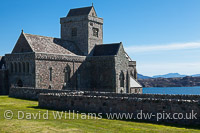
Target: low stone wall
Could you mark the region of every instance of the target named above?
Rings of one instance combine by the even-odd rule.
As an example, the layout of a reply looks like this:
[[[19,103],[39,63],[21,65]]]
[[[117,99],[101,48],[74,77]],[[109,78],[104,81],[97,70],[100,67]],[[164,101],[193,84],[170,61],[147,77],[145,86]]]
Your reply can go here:
[[[70,110],[80,111],[82,112],[101,113],[105,115],[108,113],[133,113],[134,118],[138,119],[137,116],[142,110],[142,119],[144,120],[156,122],[162,122],[175,124],[188,125],[196,125],[196,126],[200,125],[200,100],[194,100],[172,99],[157,99],[126,97],[119,97],[90,95],[84,94],[84,92],[75,92],[73,93],[48,93],[39,95],[39,107],[50,109],[67,111]],[[147,113],[152,113],[151,119],[144,119],[143,114]],[[193,111],[193,114],[197,113],[196,118],[188,119]],[[177,119],[179,114],[183,114],[185,118],[181,119]],[[171,113],[170,117],[173,119],[166,119],[167,117],[165,113]],[[162,116],[163,119],[157,119]],[[189,115],[185,116],[187,112]]]
[[[175,123],[185,125],[200,125],[200,95],[171,95],[149,94],[122,94],[109,92],[83,91],[56,90],[40,89],[30,88],[26,87],[22,88],[18,87],[12,88],[10,88],[10,92],[9,96],[12,97],[33,100],[39,100],[39,106],[43,108],[58,110],[75,110],[83,112],[102,113],[102,114],[111,113],[133,113],[134,117],[142,110],[143,113],[151,113],[155,115],[165,113],[184,113],[182,114],[188,113],[192,113],[193,109],[193,114],[197,113],[197,119],[187,120],[189,119],[162,119],[157,121],[157,117],[153,117],[147,121],[159,122]]]
[[[191,100],[198,100],[200,99],[200,95],[171,95],[153,94],[123,94],[111,92],[106,92],[88,91],[84,91],[84,93],[82,92],[83,95],[98,96],[116,97],[121,97],[138,98],[156,99],[173,99],[180,100],[178,99]],[[74,92],[78,92],[80,91],[70,90],[59,90],[43,89],[39,89],[30,87],[11,87],[9,91],[9,96],[12,97],[26,99],[34,100],[38,100],[38,95],[41,93],[60,93],[64,92],[65,93]]]
[[[60,90],[56,90],[44,89],[40,89],[24,87],[11,87],[9,91],[9,97],[18,98],[32,100],[38,100],[38,97],[40,93],[57,93],[64,92],[69,93],[67,92],[72,92],[74,91]]]

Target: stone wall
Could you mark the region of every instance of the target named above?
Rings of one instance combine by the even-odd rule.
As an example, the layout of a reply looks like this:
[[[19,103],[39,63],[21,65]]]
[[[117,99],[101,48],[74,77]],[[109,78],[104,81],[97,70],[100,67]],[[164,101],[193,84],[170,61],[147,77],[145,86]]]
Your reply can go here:
[[[133,113],[134,118],[139,119],[141,118],[143,120],[157,122],[162,122],[175,124],[188,125],[194,125],[198,126],[200,123],[200,102],[198,98],[198,100],[173,99],[159,99],[143,98],[114,96],[92,95],[79,92],[76,92],[72,93],[49,93],[39,95],[39,107],[50,109],[67,111],[72,110],[84,112],[97,113],[101,113],[106,115],[106,113],[123,113],[127,114],[129,113]],[[176,119],[177,117],[172,118],[173,117],[174,113],[183,114],[186,118],[185,114],[188,113],[188,115],[193,112],[193,114],[197,113],[193,119]],[[151,113],[156,116],[150,119],[146,119],[140,117],[137,118],[138,113],[140,113],[142,109],[142,114]],[[161,121],[157,121],[158,119],[159,118],[155,117],[164,113],[171,113],[170,118],[171,116],[172,119],[167,118],[169,119],[164,118],[159,120]],[[192,99],[193,96],[188,96]],[[180,97],[178,95],[174,97]],[[197,97],[199,98],[199,96],[195,96]]]
[[[151,100],[151,99],[153,100],[158,99],[156,100],[167,99],[173,99],[177,100],[179,99],[190,100],[190,101],[194,100],[198,100],[200,99],[200,95],[177,95],[159,94],[123,94],[112,92],[107,92],[89,91],[79,91],[73,90],[75,91],[69,90],[56,90],[44,89],[28,87],[11,87],[9,91],[9,96],[12,97],[26,99],[33,99],[37,100],[39,94],[42,93],[60,93],[65,92],[63,93],[76,92],[80,92],[84,94],[82,95],[98,96],[115,97],[121,97],[138,98],[145,98]]]
[[[8,95],[9,90],[8,85],[8,74],[7,76],[8,71],[6,70],[1,70],[0,68],[0,95]]]
[[[117,55],[116,57],[115,55],[115,68],[116,72],[115,76],[116,86],[116,92],[119,93],[121,92],[126,93],[131,93],[133,92],[142,93],[142,87],[138,88],[135,88],[136,91],[133,91],[133,89],[131,89],[130,84],[130,77],[132,77],[136,80],[137,80],[137,76],[136,63],[135,61],[129,61],[127,56],[126,58],[126,54],[123,47],[122,43],[120,43],[120,46],[119,51]],[[123,76],[123,80],[124,84],[122,86],[121,83],[122,78]]]
[[[103,18],[94,17],[92,16],[88,16],[88,51],[89,53],[93,50],[94,46],[99,44],[103,44]],[[93,28],[97,28],[98,30],[98,37],[94,36],[93,33]]]
[[[118,54],[115,58],[115,63],[116,75],[115,79],[116,77],[116,88],[117,88],[116,92],[120,93],[121,92],[125,92],[129,93],[130,92],[129,89],[129,82],[128,84],[129,80],[128,82],[129,77],[128,72],[128,67],[129,63],[128,65],[129,62],[125,56],[125,53],[123,47],[121,42]],[[121,77],[123,74],[124,80],[123,78],[124,83],[123,87],[119,84],[121,84],[120,81],[122,77]]]
[[[35,100],[39,100],[39,106],[43,108],[58,110],[74,110],[84,112],[101,113],[105,114],[106,113],[131,113],[136,114],[142,110],[144,114],[145,113],[153,113],[153,114],[166,112],[167,113],[191,113],[192,109],[197,115],[198,119],[188,120],[178,120],[174,119],[168,120],[168,119],[158,121],[173,123],[188,125],[196,125],[200,124],[200,95],[172,95],[150,94],[122,94],[110,92],[82,91],[57,90],[42,89],[28,88],[22,88],[16,87],[18,88],[10,88],[10,92],[9,95],[10,97],[26,99]],[[153,117],[154,118],[149,120],[156,122],[157,119]]]
[[[101,18],[91,16],[87,15],[82,15],[82,16],[64,17],[60,19],[61,29],[61,39],[68,40],[75,42],[79,48],[84,54],[84,55],[88,55],[95,45],[96,44],[102,44],[103,42],[103,19]],[[93,34],[93,28],[98,28],[98,37],[94,37]],[[76,36],[72,36],[72,29],[75,28],[77,29],[77,34]]]
[[[29,87],[35,87],[35,53],[31,52],[29,53],[20,53],[6,54],[6,66],[9,71],[8,72],[9,82],[9,87],[12,86],[17,86],[19,82],[19,80],[24,88],[24,86]]]
[[[88,63],[89,61],[90,67],[88,68],[90,71],[91,87],[91,91],[99,91],[112,92],[116,92],[116,84],[115,73],[116,75],[115,68],[115,61],[114,56],[96,56],[94,57],[89,57],[87,60]]]
[[[59,90],[66,89],[70,89],[74,90],[78,89],[77,82],[77,76],[78,70],[80,67],[82,63],[81,62],[71,61],[61,61],[43,60],[36,60],[36,88],[51,89],[55,89]],[[66,67],[69,67],[70,69],[70,81],[67,83],[65,81],[65,71]],[[50,67],[52,70],[52,80],[50,80]],[[83,87],[86,87],[84,84]],[[66,85],[64,84],[66,83]]]
[[[36,53],[35,58],[35,63],[36,67],[35,71],[36,75],[36,88],[38,88],[49,89],[47,88],[62,90],[69,90],[96,91],[107,91],[112,92],[110,91],[116,92],[115,79],[115,63],[114,56],[93,57],[87,56],[89,57],[81,56],[76,56],[58,55],[52,54]],[[65,69],[68,65],[71,69],[70,74],[70,83],[65,86]],[[49,69],[52,68],[52,81],[49,80]]]
[[[38,97],[40,93],[60,93],[62,92],[65,93],[63,92],[67,93],[72,92],[74,91],[64,90],[57,90],[43,89],[39,89],[28,87],[11,87],[9,91],[9,97],[24,99],[33,100],[38,100]]]
[[[31,87],[45,89],[70,90],[95,91],[103,91],[116,92],[115,63],[114,56],[105,56],[97,57],[87,56],[89,57],[83,56],[77,56],[59,55],[55,54],[37,53],[27,53],[23,54],[22,53],[18,54],[6,54],[6,65],[9,71],[8,73],[9,79],[9,86],[18,86],[17,83],[22,80],[23,87]],[[68,83],[65,82],[65,69],[68,65],[70,69],[70,82]],[[52,80],[50,80],[50,67],[52,70]],[[26,69],[28,63],[29,65],[29,73]],[[25,64],[25,69],[23,65],[23,64]]]

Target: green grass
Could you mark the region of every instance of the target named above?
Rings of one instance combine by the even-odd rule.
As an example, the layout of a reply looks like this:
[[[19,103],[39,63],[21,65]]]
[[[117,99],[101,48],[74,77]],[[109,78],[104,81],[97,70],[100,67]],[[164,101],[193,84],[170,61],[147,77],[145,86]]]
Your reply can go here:
[[[31,101],[18,99],[10,98],[6,96],[0,96],[0,133],[5,132],[39,132],[105,132],[159,132],[200,132],[200,130],[196,129],[177,127],[162,125],[146,123],[117,120],[99,119],[95,120],[95,119],[86,120],[82,119],[76,119],[72,120],[66,119],[55,120],[53,116],[53,111],[51,110],[48,111],[49,115],[49,119],[47,120],[42,119],[30,120],[23,119],[18,121],[17,117],[18,111],[22,111],[24,112],[37,114],[40,110],[41,114],[42,114],[48,110],[37,108],[39,102],[35,101]],[[12,119],[7,121],[4,117],[4,111],[6,110],[12,110],[14,115]],[[67,118],[69,117],[69,113],[67,113]],[[72,119],[72,115],[71,113],[71,117]]]

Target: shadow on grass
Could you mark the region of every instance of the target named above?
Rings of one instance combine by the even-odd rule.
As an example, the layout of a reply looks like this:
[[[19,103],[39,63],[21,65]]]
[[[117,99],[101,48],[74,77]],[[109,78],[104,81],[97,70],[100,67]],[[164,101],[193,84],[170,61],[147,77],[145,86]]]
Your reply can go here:
[[[9,98],[17,99],[22,100],[33,101],[37,101],[38,103],[38,99],[31,99],[22,97],[20,98],[15,97],[11,97],[8,95]]]
[[[136,120],[128,119],[130,120],[124,119],[107,119],[109,118],[105,115],[102,115],[103,120],[104,119],[110,120],[114,120],[124,121],[131,122],[143,123],[150,124],[155,124],[165,126],[167,126],[179,128],[194,129],[200,130],[200,126],[188,125],[182,125],[175,123],[171,124],[171,123],[162,122],[158,122],[143,120]],[[50,108],[46,109],[48,108],[44,108],[37,106],[28,106],[28,108],[41,109],[52,111],[66,111],[67,114],[69,111],[68,109],[68,111],[64,110],[55,110]],[[74,112],[77,114],[79,114],[81,115],[81,113],[87,113],[85,114],[90,113],[92,112],[82,112],[78,111],[78,113],[77,112],[77,111]],[[99,113],[95,113],[97,114]],[[97,116],[99,115],[95,115]]]

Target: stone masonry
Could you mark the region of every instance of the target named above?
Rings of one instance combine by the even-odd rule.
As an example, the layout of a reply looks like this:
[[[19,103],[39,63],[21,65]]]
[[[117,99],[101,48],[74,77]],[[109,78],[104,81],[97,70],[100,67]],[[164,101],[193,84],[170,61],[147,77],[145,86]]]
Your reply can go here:
[[[131,120],[137,119],[138,120],[142,120],[160,123],[169,123],[183,125],[188,125],[199,126],[200,122],[200,103],[199,99],[195,100],[175,99],[168,99],[166,98],[162,99],[158,98],[146,98],[134,97],[123,95],[120,96],[109,94],[105,97],[104,94],[97,95],[83,92],[71,92],[69,93],[47,93],[39,95],[39,107],[44,108],[58,110],[67,111],[72,110],[81,112],[100,113],[106,116],[106,115],[110,113],[125,114],[132,114],[133,118]],[[148,113],[153,115],[147,118],[143,115]],[[170,114],[169,119],[165,114]],[[175,97],[179,97],[178,95]],[[138,95],[140,94],[135,94]]]
[[[8,83],[7,85],[8,81],[8,72],[6,68],[5,57],[1,57],[0,55],[0,95],[8,95],[9,90],[8,87]]]
[[[11,54],[5,54],[5,64],[7,72],[8,81],[7,88],[12,87],[29,87],[45,89],[60,90],[70,90],[93,91],[115,92],[120,93],[142,93],[142,86],[137,81],[136,61],[132,61],[125,51],[122,43],[103,44],[103,19],[98,17],[96,12],[93,6],[81,8],[71,9],[66,17],[62,17],[60,20],[61,28],[61,38],[56,38],[29,34],[22,32]]]

